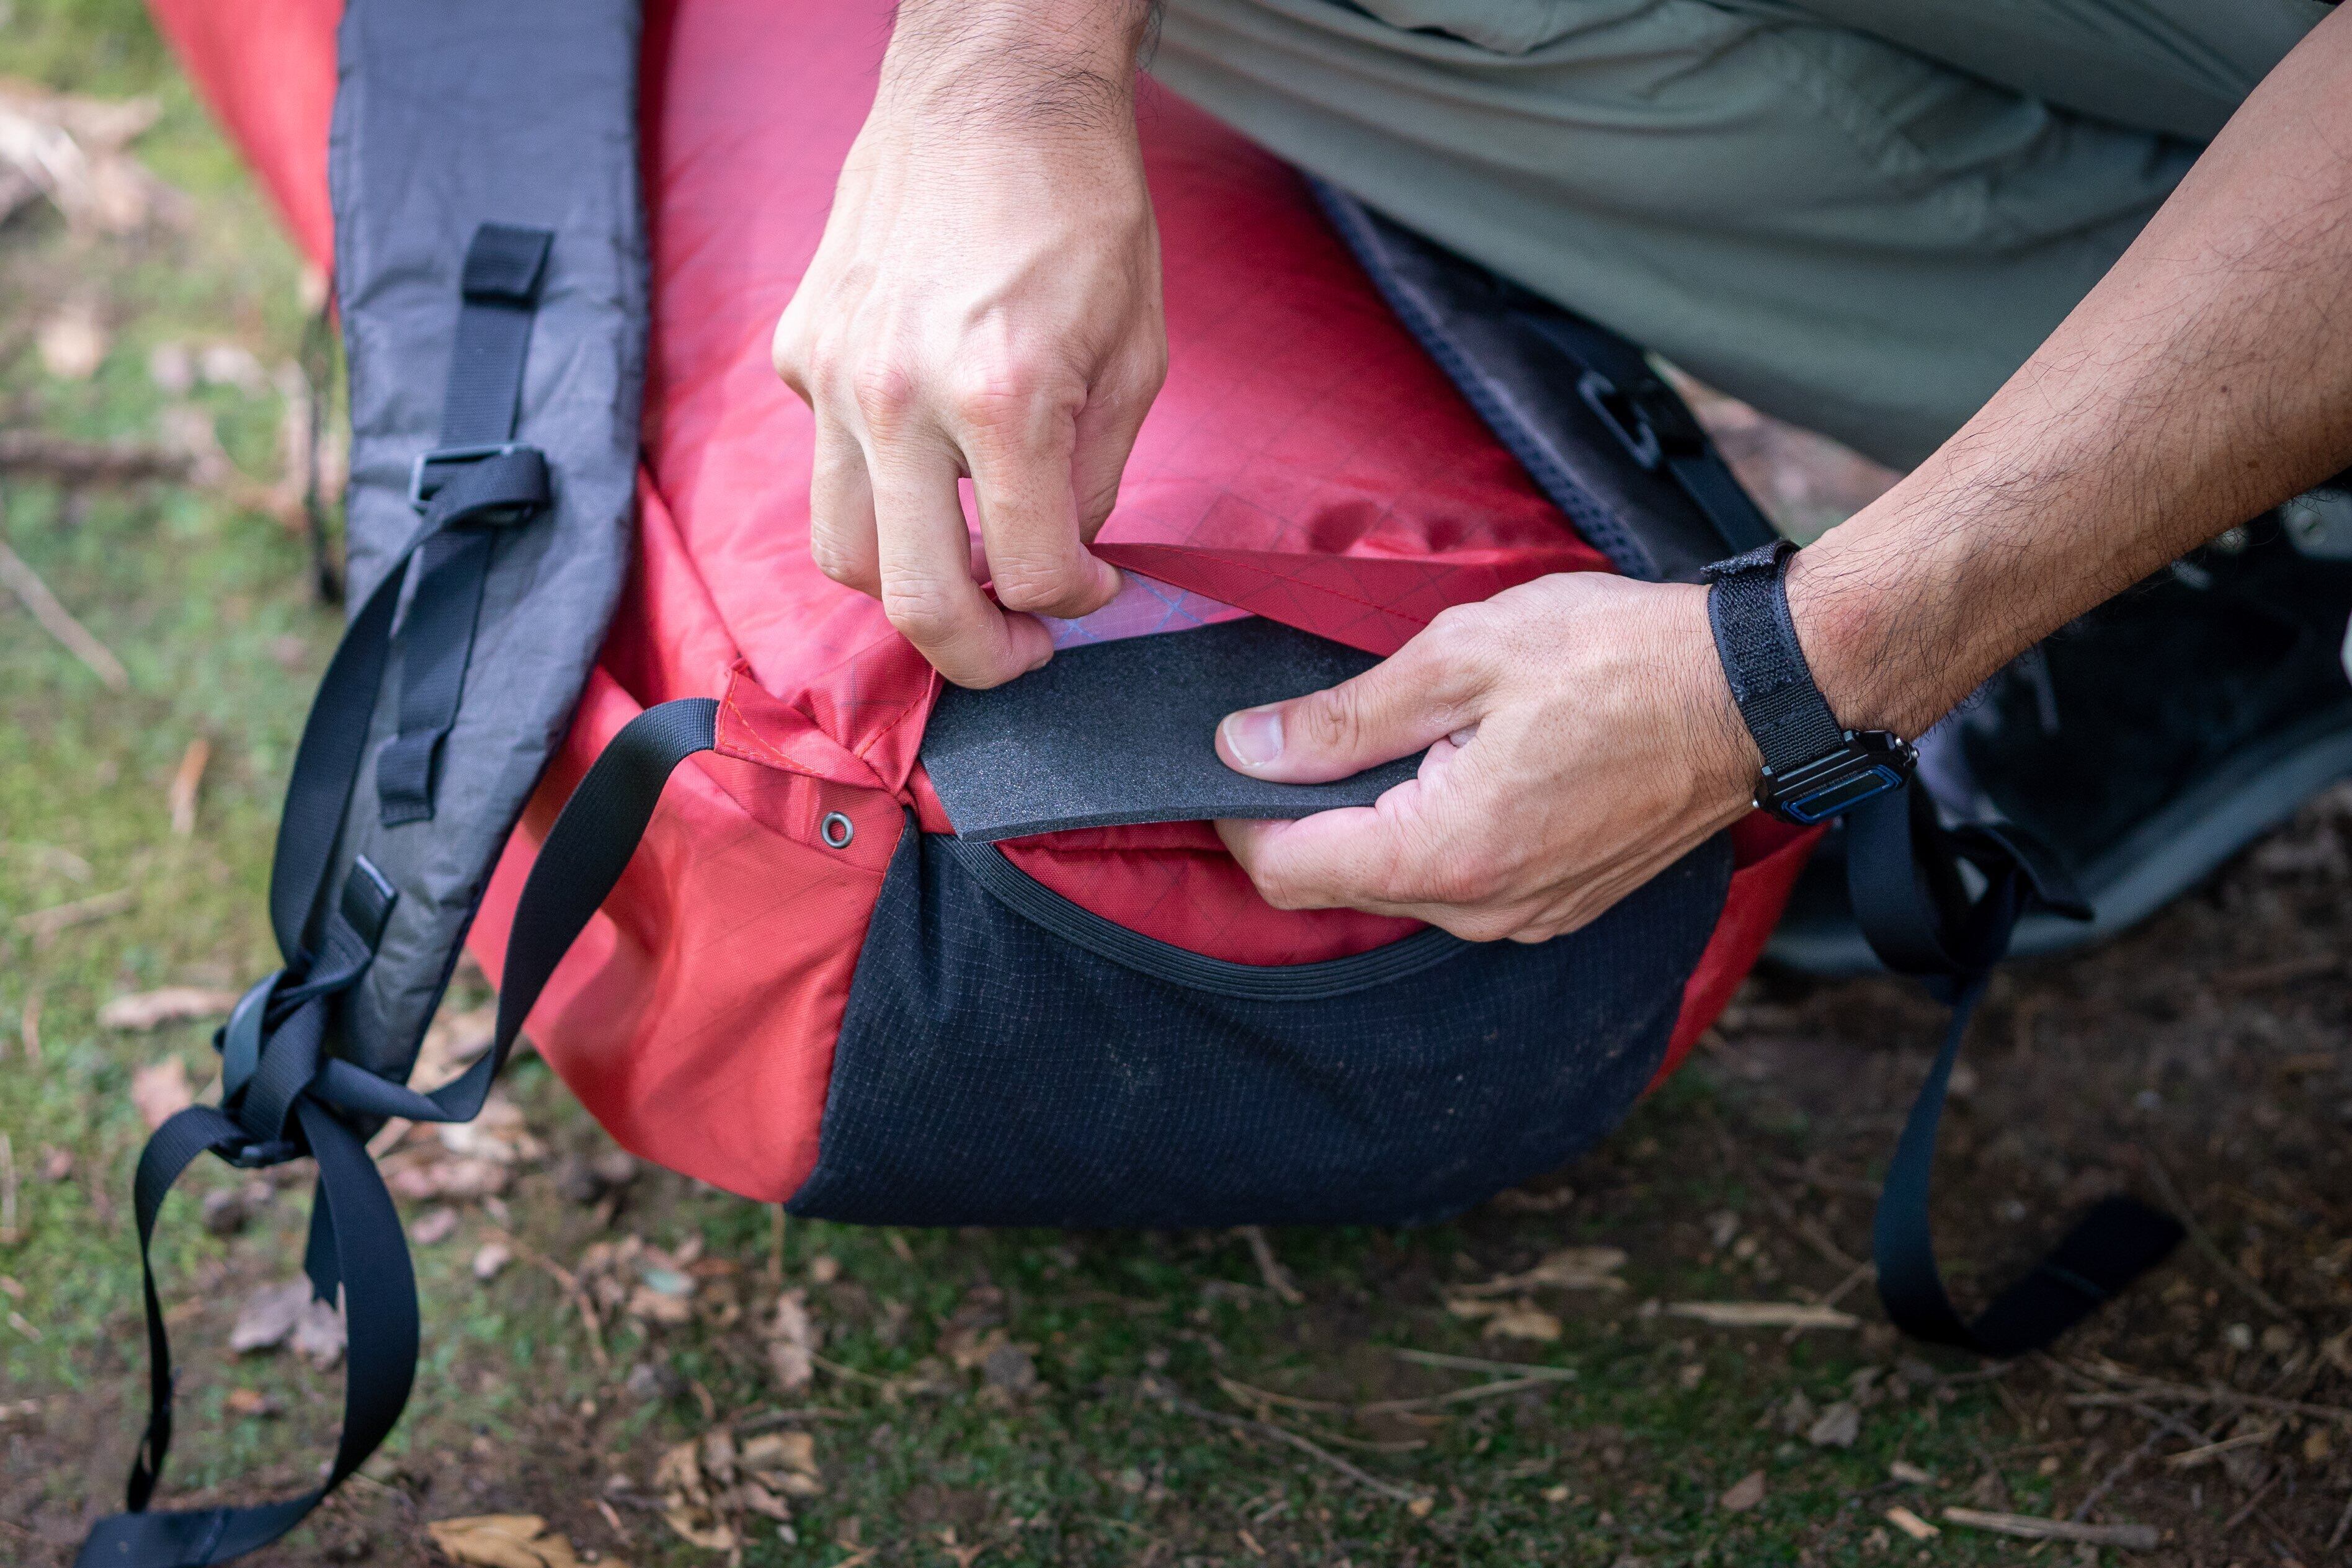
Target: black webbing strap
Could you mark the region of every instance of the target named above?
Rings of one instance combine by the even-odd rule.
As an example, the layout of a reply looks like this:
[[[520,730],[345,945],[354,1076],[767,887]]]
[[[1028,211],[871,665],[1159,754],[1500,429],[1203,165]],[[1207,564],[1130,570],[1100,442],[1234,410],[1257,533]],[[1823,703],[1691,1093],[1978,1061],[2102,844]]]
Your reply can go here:
[[[1541,316],[1538,328],[1580,368],[1579,396],[1643,468],[1664,472],[1677,484],[1709,521],[1727,552],[1739,553],[1768,544],[1779,534],[1733,474],[1679,395],[1657,374],[1636,346],[1563,312]]]
[[[201,1152],[232,1155],[247,1142],[240,1125],[209,1108],[189,1108],[163,1123],[142,1154],[134,1188],[150,1359],[151,1415],[128,1488],[128,1511],[100,1521],[83,1544],[76,1568],[204,1568],[257,1549],[284,1535],[373,1453],[398,1419],[411,1386],[417,1352],[417,1312],[412,1268],[391,1197],[358,1135],[320,1105],[307,1100],[295,1108],[303,1143],[318,1161],[320,1210],[330,1214],[348,1326],[345,1415],[334,1460],[320,1488],[294,1498],[257,1506],[151,1512],[146,1508],[163,1471],[171,1441],[173,1378],[168,1342],[150,1256],[152,1230],[163,1199],[180,1173]]]
[[[2045,1346],[2163,1259],[2185,1234],[2175,1218],[2126,1195],[2112,1195],[2096,1204],[2031,1271],[2000,1291],[1974,1321],[1964,1321],[1949,1301],[1935,1256],[1928,1209],[1937,1134],[1958,1050],[1993,966],[2006,954],[2016,920],[2031,907],[2086,920],[2092,912],[2045,854],[2012,828],[1944,827],[1917,782],[1861,804],[1846,816],[1849,889],[1858,922],[1881,959],[1895,971],[1924,977],[1953,1010],[1943,1044],[1906,1121],[1885,1176],[1873,1227],[1878,1292],[1891,1321],[1912,1336],[1995,1356],[2011,1356]],[[1972,867],[1984,887],[1971,897],[1962,863]]]
[[[1731,692],[1769,771],[1780,775],[1842,745],[1846,733],[1827,705],[1805,661],[1777,568],[1797,547],[1792,541],[1780,540],[1706,568],[1710,628]]]
[[[167,1120],[142,1152],[134,1187],[150,1361],[150,1416],[127,1489],[127,1512],[100,1521],[83,1545],[76,1568],[205,1568],[265,1545],[293,1527],[373,1452],[398,1420],[412,1384],[418,1346],[415,1286],[396,1211],[362,1140],[340,1111],[458,1121],[477,1113],[548,978],[625,868],[677,763],[713,745],[718,703],[706,698],[661,704],[624,726],[572,795],[542,845],[517,906],[503,971],[495,1044],[462,1078],[427,1096],[394,1085],[339,1058],[329,1058],[287,1102],[280,1133],[270,1144],[257,1139],[245,1116],[197,1106]],[[168,1337],[148,1251],[163,1199],[188,1163],[205,1152],[237,1164],[275,1163],[307,1151],[318,1161],[319,1186],[306,1266],[322,1300],[340,1290],[348,1319],[346,1415],[334,1461],[322,1486],[294,1499],[248,1508],[148,1512],[173,1440],[173,1380]],[[317,1037],[298,1022],[327,992],[300,998],[279,1026],[250,1021],[306,987],[287,984],[282,974],[250,993],[224,1036],[246,1028],[268,1029],[255,1069],[236,1098],[242,1113],[271,1081],[272,1062],[316,1061]],[[311,747],[308,731],[297,774],[331,750]],[[298,884],[308,868],[291,866],[282,839],[278,867]]]
[[[544,461],[535,450],[511,445],[529,342],[551,235],[544,230],[484,223],[471,237],[461,276],[461,301],[444,402],[440,445],[417,460],[411,499],[422,510],[437,506],[443,494],[488,469],[504,469],[496,484],[506,499],[500,507],[471,506],[468,522],[508,524],[529,520],[548,501]],[[388,826],[431,819],[436,753],[457,718],[496,535],[485,527],[455,528],[445,522],[423,554],[414,597],[399,636],[403,657],[397,732],[378,756],[376,780],[381,822]]]

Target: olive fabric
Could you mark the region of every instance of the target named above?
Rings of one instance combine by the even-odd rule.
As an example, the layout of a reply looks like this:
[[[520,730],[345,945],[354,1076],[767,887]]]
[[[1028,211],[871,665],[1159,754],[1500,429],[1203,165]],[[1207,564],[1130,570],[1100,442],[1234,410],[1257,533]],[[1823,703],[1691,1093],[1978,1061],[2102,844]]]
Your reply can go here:
[[[1150,69],[1159,79],[1300,167],[1530,289],[1634,339],[1724,390],[1895,466],[1916,463],[1970,416],[2109,268],[2240,100],[2328,9],[2315,0],[1169,0]]]

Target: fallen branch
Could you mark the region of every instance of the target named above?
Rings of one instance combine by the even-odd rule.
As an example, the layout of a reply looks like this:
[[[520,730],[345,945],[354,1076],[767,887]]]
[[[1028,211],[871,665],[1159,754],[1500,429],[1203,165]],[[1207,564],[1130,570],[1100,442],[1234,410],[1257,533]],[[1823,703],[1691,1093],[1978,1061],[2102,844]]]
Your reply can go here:
[[[2137,1385],[2137,1397],[2146,1399],[2168,1399],[2192,1404],[2216,1403],[2315,1417],[2352,1426],[2352,1409],[2239,1392],[2221,1388],[2200,1388],[2149,1379]],[[2064,1403],[2077,1406],[2127,1406],[2135,1403],[2135,1394],[2093,1393],[2064,1395]]]
[[[2160,1535],[2156,1526],[2138,1523],[2098,1524],[1946,1506],[1940,1516],[1949,1522],[2021,1539],[2114,1546],[2131,1551],[2151,1550],[2159,1544]]]
[[[1422,1493],[1380,1479],[1297,1433],[1267,1421],[1231,1415],[1208,1409],[1185,1399],[1158,1380],[1148,1379],[1143,1386],[1147,1396],[1157,1398],[1171,1408],[1205,1421],[1286,1445],[1325,1464],[1347,1479],[1381,1496],[1411,1507],[1424,1500]]]
[[[5,542],[0,542],[0,582],[6,584],[43,627],[88,668],[111,690],[120,693],[129,690],[129,674],[115,655],[69,613],[34,570]]]

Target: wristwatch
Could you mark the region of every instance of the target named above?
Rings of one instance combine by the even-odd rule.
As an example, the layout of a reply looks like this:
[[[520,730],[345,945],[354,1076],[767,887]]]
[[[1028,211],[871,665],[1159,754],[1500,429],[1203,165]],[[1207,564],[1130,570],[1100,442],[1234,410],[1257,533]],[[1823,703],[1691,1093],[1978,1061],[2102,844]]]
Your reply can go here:
[[[1838,816],[1864,801],[1905,784],[1917,763],[1914,745],[1885,731],[1848,731],[1834,717],[1813,679],[1790,618],[1783,577],[1787,562],[1799,547],[1783,539],[1706,568],[1710,626],[1729,689],[1765,763],[1754,796],[1754,805],[1786,822],[1809,826]]]

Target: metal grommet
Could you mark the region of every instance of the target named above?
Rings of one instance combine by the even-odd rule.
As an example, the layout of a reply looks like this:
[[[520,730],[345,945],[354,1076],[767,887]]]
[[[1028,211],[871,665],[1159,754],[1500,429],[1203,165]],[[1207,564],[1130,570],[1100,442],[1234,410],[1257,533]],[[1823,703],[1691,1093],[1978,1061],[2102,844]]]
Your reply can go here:
[[[856,828],[852,820],[838,811],[827,813],[822,819],[820,826],[821,836],[827,846],[837,850],[847,847],[854,839]]]

